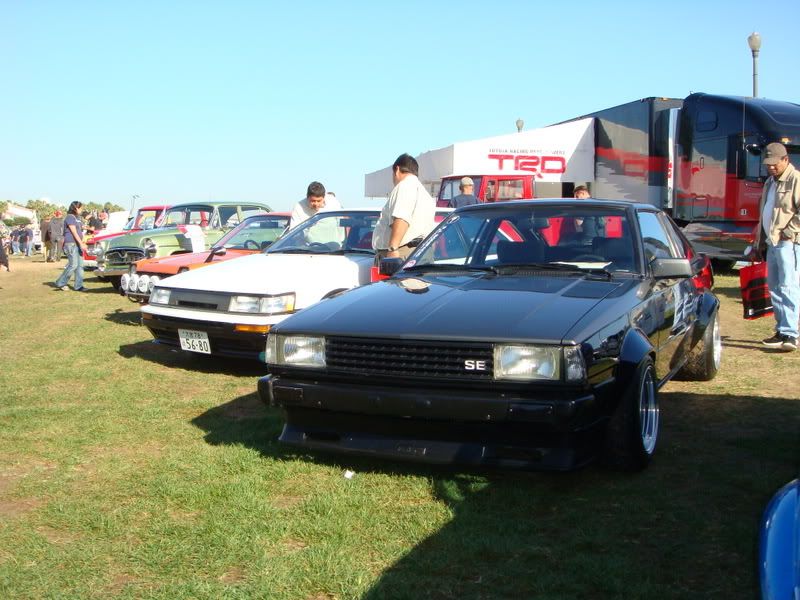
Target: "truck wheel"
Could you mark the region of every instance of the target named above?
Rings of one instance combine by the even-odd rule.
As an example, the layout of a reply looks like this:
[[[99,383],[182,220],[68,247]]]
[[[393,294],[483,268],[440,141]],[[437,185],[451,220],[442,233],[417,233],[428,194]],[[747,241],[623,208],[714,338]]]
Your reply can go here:
[[[660,412],[653,360],[648,356],[639,364],[627,390],[626,390],[608,424],[605,439],[605,458],[607,463],[614,468],[629,471],[640,471],[649,464],[656,446],[660,425]]]
[[[710,381],[715,377],[719,369],[721,362],[722,346],[719,325],[719,316],[718,310],[707,326],[702,338],[690,352],[686,363],[677,374],[679,379],[694,381]]]
[[[110,282],[114,289],[118,291],[120,288],[120,284],[121,276],[111,276],[107,278],[109,282]]]

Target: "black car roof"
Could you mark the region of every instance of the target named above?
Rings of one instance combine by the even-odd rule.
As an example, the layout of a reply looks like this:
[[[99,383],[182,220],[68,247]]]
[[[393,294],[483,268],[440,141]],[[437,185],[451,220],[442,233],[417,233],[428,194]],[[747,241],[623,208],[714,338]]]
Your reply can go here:
[[[572,205],[577,206],[594,206],[602,208],[617,208],[625,210],[631,207],[638,210],[640,209],[661,210],[651,204],[646,203],[621,200],[598,199],[594,198],[585,199],[565,198],[540,198],[529,200],[514,200],[499,202],[474,204],[469,206],[457,209],[457,212],[488,211],[518,207],[518,208],[544,206]]]

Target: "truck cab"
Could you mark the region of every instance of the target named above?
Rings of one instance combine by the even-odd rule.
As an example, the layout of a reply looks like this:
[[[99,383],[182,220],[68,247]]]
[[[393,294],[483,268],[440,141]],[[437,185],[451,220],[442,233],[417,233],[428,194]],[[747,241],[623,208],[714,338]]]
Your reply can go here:
[[[437,207],[451,207],[450,203],[453,198],[461,193],[459,186],[462,177],[468,176],[473,180],[475,187],[474,193],[480,202],[493,202],[534,198],[534,175],[486,175],[464,174],[462,175],[453,175],[442,178],[441,184],[437,198]]]

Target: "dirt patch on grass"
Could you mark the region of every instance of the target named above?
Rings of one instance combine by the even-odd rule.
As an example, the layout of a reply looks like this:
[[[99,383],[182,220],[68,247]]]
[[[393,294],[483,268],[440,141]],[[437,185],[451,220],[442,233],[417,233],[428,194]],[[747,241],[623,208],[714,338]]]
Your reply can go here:
[[[304,498],[303,496],[281,494],[273,497],[269,500],[273,507],[282,510],[293,508],[303,502]]]
[[[43,501],[35,498],[25,498],[19,499],[0,500],[0,520],[12,519],[17,518],[42,506]]]
[[[65,545],[78,540],[81,536],[66,531],[47,526],[41,526],[36,528],[36,531],[49,542],[56,545]]]
[[[296,538],[287,538],[281,542],[281,546],[288,552],[297,552],[302,550],[308,547],[308,544],[301,540]]]
[[[235,584],[241,582],[245,580],[245,574],[243,569],[239,567],[233,567],[221,575],[218,579],[220,582],[228,585]]]

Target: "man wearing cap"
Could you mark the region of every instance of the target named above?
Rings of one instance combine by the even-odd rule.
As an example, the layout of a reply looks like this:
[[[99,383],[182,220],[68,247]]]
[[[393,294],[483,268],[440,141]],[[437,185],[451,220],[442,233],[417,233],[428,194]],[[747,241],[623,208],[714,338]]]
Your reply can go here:
[[[53,217],[50,221],[49,226],[49,241],[50,247],[49,260],[52,262],[60,262],[64,238],[64,218],[61,210],[56,210]]]
[[[463,177],[460,182],[459,188],[462,193],[452,198],[450,203],[451,207],[458,208],[475,204],[479,202],[477,198],[474,194],[474,181],[469,177]]]
[[[760,203],[760,220],[756,235],[755,246],[763,257],[765,250],[768,272],[767,282],[770,292],[776,324],[775,334],[761,342],[766,346],[787,351],[796,351],[798,340],[798,322],[800,318],[800,174],[790,162],[785,146],[779,143],[771,143],[766,146],[763,161],[770,175],[764,186]]]
[[[402,154],[397,158],[392,167],[394,186],[387,199],[373,233],[372,244],[376,252],[376,265],[384,257],[397,257],[405,259],[425,236],[432,230],[435,224],[435,202],[418,178],[419,167],[417,161],[408,154]]]

